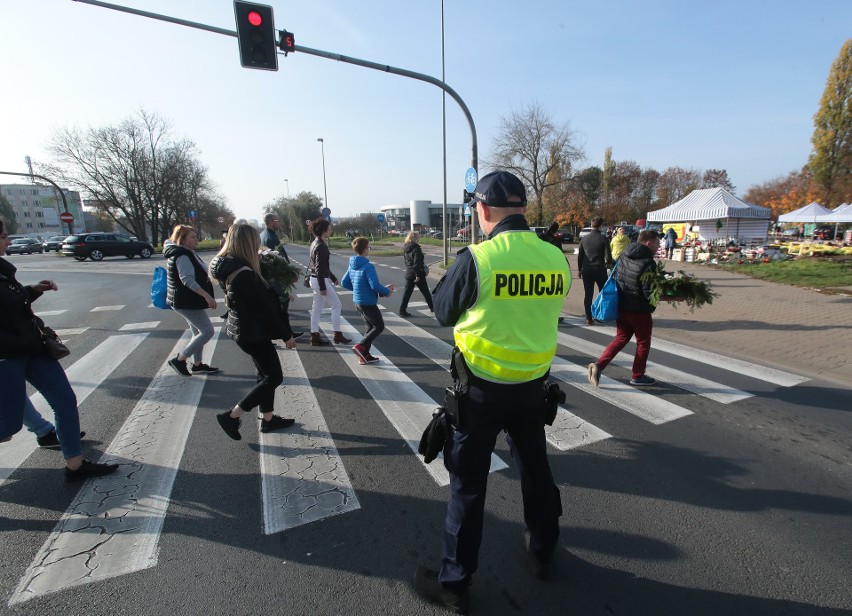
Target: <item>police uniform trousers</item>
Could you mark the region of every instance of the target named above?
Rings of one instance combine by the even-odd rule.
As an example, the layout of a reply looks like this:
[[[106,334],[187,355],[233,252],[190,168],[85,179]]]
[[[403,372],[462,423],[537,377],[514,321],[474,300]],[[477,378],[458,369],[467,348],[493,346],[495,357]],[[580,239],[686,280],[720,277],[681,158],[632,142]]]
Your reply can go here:
[[[542,561],[549,562],[556,546],[559,532],[559,518],[562,513],[560,493],[554,482],[548,462],[544,429],[545,392],[541,380],[518,384],[496,384],[473,377],[463,406],[461,426],[453,432],[444,447],[444,464],[450,474],[451,496],[446,515],[443,554],[439,580],[446,588],[462,592],[468,585],[478,565],[478,554],[482,537],[485,499],[492,453],[499,433],[505,429],[511,453],[520,474],[524,519],[531,534],[530,550]],[[517,540],[520,547],[521,536],[519,532]]]

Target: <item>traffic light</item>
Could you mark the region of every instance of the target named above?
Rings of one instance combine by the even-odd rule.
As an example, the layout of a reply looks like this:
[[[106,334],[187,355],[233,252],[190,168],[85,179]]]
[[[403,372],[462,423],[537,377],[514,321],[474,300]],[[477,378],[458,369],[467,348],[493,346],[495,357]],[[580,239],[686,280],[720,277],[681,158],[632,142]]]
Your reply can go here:
[[[273,11],[271,6],[238,0],[234,0],[234,6],[241,63],[243,67],[248,68],[277,71],[278,67]]]
[[[280,33],[280,41],[279,45],[280,49],[286,53],[295,51],[295,39],[294,34],[283,29]]]

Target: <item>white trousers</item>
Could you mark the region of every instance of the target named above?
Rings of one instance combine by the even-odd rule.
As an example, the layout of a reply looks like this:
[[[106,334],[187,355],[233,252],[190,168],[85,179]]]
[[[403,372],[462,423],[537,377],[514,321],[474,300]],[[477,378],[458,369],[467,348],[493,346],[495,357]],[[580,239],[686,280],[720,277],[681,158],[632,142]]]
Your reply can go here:
[[[321,295],[319,285],[319,280],[312,276],[310,279],[310,283],[313,294],[313,300],[311,314],[311,333],[315,333],[319,332],[319,327],[320,315],[324,307],[330,307],[332,312],[332,325],[334,331],[341,331],[341,314],[342,304],[333,286],[332,282],[329,278],[325,278],[326,296]]]

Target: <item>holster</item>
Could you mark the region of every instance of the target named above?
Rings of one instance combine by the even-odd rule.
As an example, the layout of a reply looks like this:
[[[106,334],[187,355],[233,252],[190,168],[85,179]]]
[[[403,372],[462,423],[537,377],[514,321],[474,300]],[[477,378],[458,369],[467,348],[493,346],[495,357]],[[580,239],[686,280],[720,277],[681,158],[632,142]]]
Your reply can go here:
[[[551,426],[555,420],[559,404],[564,404],[566,400],[566,396],[565,392],[561,390],[558,384],[546,380],[542,382],[545,393],[545,402],[544,423]]]

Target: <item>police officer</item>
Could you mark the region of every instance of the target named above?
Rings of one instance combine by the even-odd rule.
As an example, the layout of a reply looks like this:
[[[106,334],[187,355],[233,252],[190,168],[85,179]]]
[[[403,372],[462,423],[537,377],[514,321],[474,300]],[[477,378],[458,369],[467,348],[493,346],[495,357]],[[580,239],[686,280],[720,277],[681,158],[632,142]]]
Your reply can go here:
[[[484,176],[475,187],[476,208],[488,241],[459,250],[454,264],[434,290],[434,311],[439,323],[454,326],[456,376],[464,383],[455,382],[454,389],[461,392],[457,422],[444,446],[444,462],[451,479],[451,496],[446,515],[443,556],[440,571],[419,567],[415,577],[415,592],[458,613],[466,613],[469,605],[468,587],[477,568],[490,461],[498,433],[507,430],[507,440],[520,474],[526,527],[523,538],[537,577],[546,578],[559,533],[559,521],[562,511],[560,496],[549,467],[544,430],[547,399],[544,383],[557,347],[557,319],[571,283],[570,269],[561,250],[539,239],[525,220],[526,191],[522,182],[510,172],[497,171]]]

